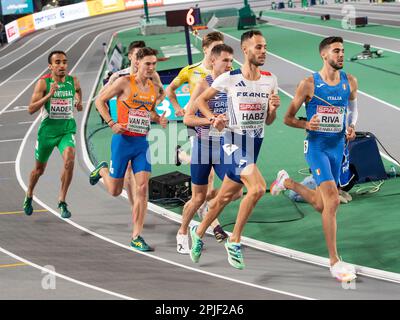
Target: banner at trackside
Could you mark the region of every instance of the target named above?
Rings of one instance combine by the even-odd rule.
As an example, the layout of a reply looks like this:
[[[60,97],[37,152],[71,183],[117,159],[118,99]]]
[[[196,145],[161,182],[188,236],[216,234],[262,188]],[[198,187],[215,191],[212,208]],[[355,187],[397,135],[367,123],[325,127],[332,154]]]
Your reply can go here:
[[[125,7],[127,10],[132,9],[143,8],[144,6],[144,1],[142,0],[124,0],[125,2]],[[163,4],[163,0],[147,0],[147,3],[149,7],[162,6]]]
[[[125,9],[125,4],[124,0],[89,0],[91,1],[86,1],[90,16],[94,16],[104,14],[120,11],[124,11]]]
[[[32,15],[28,15],[21,18],[17,19],[18,27],[20,36],[23,36],[34,31],[35,31],[33,19],[33,17]]]
[[[9,43],[13,41],[14,41],[20,37],[17,20],[15,20],[5,25],[5,29],[6,33],[7,41]]]
[[[60,24],[66,22],[88,17],[89,17],[89,12],[86,3],[82,2],[72,5],[59,7],[52,9],[39,12],[33,14],[35,29],[37,30],[49,27],[53,25]]]

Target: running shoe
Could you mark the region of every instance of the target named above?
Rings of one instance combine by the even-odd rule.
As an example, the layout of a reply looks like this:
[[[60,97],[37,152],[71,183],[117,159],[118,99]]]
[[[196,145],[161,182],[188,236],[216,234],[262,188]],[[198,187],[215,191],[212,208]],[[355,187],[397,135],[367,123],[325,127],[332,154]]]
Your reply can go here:
[[[67,209],[67,205],[66,202],[60,201],[58,204],[58,208],[60,209],[61,215],[62,218],[66,219],[71,217],[71,212]]]
[[[176,236],[177,244],[177,251],[179,254],[183,254],[185,255],[189,254],[190,249],[189,248],[189,236],[184,234],[180,234],[179,231]]]
[[[349,282],[357,278],[356,273],[355,267],[342,261],[338,261],[332,266],[330,268],[331,275],[339,281],[342,282]]]
[[[224,240],[228,238],[228,234],[224,231],[220,225],[217,225],[213,230],[214,235],[216,240],[220,243],[224,241]]]
[[[190,228],[190,232],[192,243],[192,248],[191,246],[190,256],[193,262],[198,263],[202,252],[203,247],[203,243],[202,239],[196,234],[197,226],[193,226]]]
[[[229,242],[229,238],[225,243],[225,247],[228,254],[228,260],[229,264],[235,268],[240,269],[240,270],[245,268],[245,265],[243,260],[243,256],[241,250],[241,244],[239,243]]]
[[[101,179],[100,170],[103,168],[107,168],[108,166],[107,162],[103,161],[102,160],[90,174],[89,179],[90,184],[93,185],[97,184],[100,179]]]
[[[153,251],[153,248],[150,247],[141,236],[137,236],[136,238],[131,240],[130,245],[133,248],[144,252]]]
[[[286,190],[285,186],[284,185],[284,181],[289,178],[289,177],[288,173],[284,170],[280,170],[277,175],[277,177],[275,181],[271,184],[270,191],[271,195],[275,196],[280,194],[280,192]]]
[[[177,145],[175,149],[176,153],[175,154],[175,164],[176,166],[180,166],[182,164],[179,158],[179,154],[181,151],[181,146],[179,145]]]
[[[203,220],[208,211],[209,207],[208,209],[208,203],[206,200],[197,211],[197,215],[199,216],[201,220]]]
[[[25,196],[24,203],[23,202],[23,207],[25,214],[29,216],[33,213],[32,198],[32,197]]]

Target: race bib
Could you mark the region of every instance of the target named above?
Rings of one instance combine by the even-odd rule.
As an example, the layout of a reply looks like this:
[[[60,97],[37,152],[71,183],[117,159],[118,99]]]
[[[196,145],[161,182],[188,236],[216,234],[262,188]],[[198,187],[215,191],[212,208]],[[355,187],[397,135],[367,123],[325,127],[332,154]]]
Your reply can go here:
[[[325,132],[338,133],[342,131],[343,127],[345,112],[345,107],[327,106],[317,106],[317,115],[320,122],[319,127],[317,131],[321,132]]]
[[[150,128],[150,112],[144,110],[130,109],[128,119],[127,130],[134,133],[143,134],[147,134]]]
[[[304,140],[304,153],[305,155],[308,151],[308,140]]]
[[[256,130],[264,128],[265,116],[267,108],[266,103],[239,103],[239,111],[238,115],[239,117],[238,122],[238,126],[240,130]]]
[[[49,114],[50,119],[69,119],[73,118],[73,99],[71,98],[65,99],[55,98],[51,98],[50,101],[50,116]]]

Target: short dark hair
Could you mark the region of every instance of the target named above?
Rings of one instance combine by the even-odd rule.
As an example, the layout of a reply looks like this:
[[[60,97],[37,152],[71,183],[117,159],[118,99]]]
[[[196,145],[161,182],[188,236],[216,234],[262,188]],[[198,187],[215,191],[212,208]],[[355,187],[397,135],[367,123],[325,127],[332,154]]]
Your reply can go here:
[[[146,45],[144,41],[140,40],[139,41],[135,41],[131,42],[128,48],[128,52],[131,53],[132,50],[136,48],[142,48],[146,47]]]
[[[50,53],[48,56],[48,63],[51,64],[52,62],[51,60],[53,55],[58,54],[64,54],[62,55],[67,56],[65,52],[60,50],[56,50],[51,52]]]
[[[147,47],[143,47],[145,48],[140,48],[136,55],[136,59],[139,60],[140,60],[147,56],[152,56],[152,55],[156,56],[158,53],[158,51],[154,49]]]
[[[202,40],[202,47],[209,47],[213,42],[220,41],[224,41],[224,36],[221,32],[215,31],[213,32],[211,32],[205,35]]]
[[[214,46],[212,50],[211,49],[211,54],[213,55],[217,55],[217,56],[221,55],[222,52],[227,52],[231,54],[235,53],[234,52],[233,48],[228,45],[224,44],[219,44],[215,46]]]
[[[325,38],[320,42],[319,47],[319,51],[320,53],[328,46],[333,43],[340,42],[338,43],[343,43],[343,38],[341,37],[336,36],[333,36]]]
[[[263,36],[262,32],[258,30],[250,30],[248,31],[243,33],[241,37],[241,45],[245,41],[252,38],[254,36]]]

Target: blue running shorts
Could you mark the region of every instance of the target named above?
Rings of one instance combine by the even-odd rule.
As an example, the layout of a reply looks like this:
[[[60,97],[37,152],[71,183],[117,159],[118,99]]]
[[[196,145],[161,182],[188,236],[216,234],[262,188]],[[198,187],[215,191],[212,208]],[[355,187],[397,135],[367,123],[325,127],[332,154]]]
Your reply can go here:
[[[222,149],[221,154],[224,153],[224,170],[229,178],[234,181],[238,183],[242,183],[240,176],[243,170],[248,166],[256,163],[262,143],[263,139],[264,138],[250,137],[247,135],[242,135],[238,134],[228,131],[223,138],[223,142],[221,146]]]
[[[306,160],[311,170],[313,176],[318,186],[325,181],[334,181],[337,186],[337,184],[339,179],[345,143],[345,139],[341,137],[339,139],[336,137],[329,138],[325,137],[309,137],[304,142],[304,151]]]
[[[111,147],[110,176],[117,179],[119,178],[123,178],[129,161],[131,162],[133,173],[137,173],[143,171],[151,172],[149,145],[146,136],[130,136],[119,134],[115,134],[112,136]]]
[[[200,139],[199,137],[193,137],[193,143],[191,159],[191,182],[196,185],[208,185],[208,177],[213,167],[219,179],[223,180],[225,174],[223,162],[223,154],[221,154],[221,141],[219,140]]]

